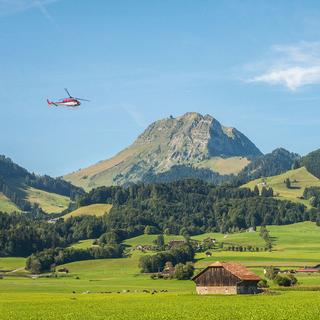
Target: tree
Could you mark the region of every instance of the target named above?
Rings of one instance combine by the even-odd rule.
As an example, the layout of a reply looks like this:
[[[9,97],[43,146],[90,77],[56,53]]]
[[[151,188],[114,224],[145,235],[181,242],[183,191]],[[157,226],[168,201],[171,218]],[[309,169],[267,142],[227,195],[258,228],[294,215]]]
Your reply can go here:
[[[160,235],[158,235],[156,239],[154,241],[155,245],[157,246],[159,250],[163,250],[165,244],[164,237],[161,233]]]
[[[192,263],[190,262],[188,262],[185,264],[180,263],[175,266],[175,268],[174,277],[179,280],[185,280],[190,279],[193,275],[194,271],[194,267]]]
[[[261,196],[264,197],[268,197],[268,191],[266,187],[264,186],[263,185],[261,192]]]
[[[263,279],[258,282],[258,287],[261,288],[268,288],[269,287],[268,282],[266,279]]]
[[[294,161],[292,165],[292,169],[294,170],[297,169],[301,167],[301,164],[299,160],[297,159],[295,160]]]
[[[105,233],[100,236],[98,240],[98,243],[103,246],[107,244],[112,245],[118,244],[120,241],[120,239],[118,235],[115,231],[111,231],[106,233]]]
[[[291,182],[289,178],[286,178],[285,183],[286,187],[289,189],[291,189]]]
[[[187,229],[184,227],[182,229],[181,227],[180,234],[180,235],[185,236],[183,237],[188,238],[189,237],[189,233]]]
[[[281,286],[287,287],[295,285],[297,283],[297,279],[292,275],[291,274],[287,275],[281,275],[279,274],[275,277],[274,282],[280,286]]]
[[[33,274],[37,274],[41,273],[41,266],[42,268],[40,261],[37,259],[35,259],[31,261],[30,266],[30,272]]]
[[[158,229],[157,228],[153,226],[147,225],[144,230],[144,234],[153,235],[151,234],[156,234],[158,233]]]
[[[316,225],[319,226],[320,226],[320,213],[318,213],[317,216],[316,221]]]
[[[254,188],[254,191],[253,192],[255,196],[259,196],[260,194],[260,192],[258,187],[257,184]]]
[[[271,266],[272,267],[267,267],[266,270],[265,277],[270,280],[274,280],[276,277],[278,273],[278,272],[275,268]]]

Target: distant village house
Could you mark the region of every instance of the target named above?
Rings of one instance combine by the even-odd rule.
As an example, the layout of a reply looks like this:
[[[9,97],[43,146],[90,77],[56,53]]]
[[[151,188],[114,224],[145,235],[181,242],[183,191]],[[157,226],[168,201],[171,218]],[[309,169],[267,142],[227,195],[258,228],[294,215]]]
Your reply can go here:
[[[186,240],[172,240],[170,241],[169,241],[168,245],[169,249],[173,248],[174,247],[182,245],[186,243]]]
[[[168,263],[167,261],[162,272],[162,275],[165,276],[172,276],[174,274],[175,270],[174,266],[173,266],[172,262],[169,261]]]
[[[315,273],[320,272],[320,264],[318,264],[312,267],[307,267],[307,266],[303,268],[296,270],[297,273]]]

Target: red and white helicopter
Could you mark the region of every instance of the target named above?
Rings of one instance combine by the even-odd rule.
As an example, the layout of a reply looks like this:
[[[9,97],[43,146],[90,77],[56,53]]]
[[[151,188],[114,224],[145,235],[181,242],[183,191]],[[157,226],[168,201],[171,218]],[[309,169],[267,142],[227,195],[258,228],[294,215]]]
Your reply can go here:
[[[76,107],[80,106],[81,102],[79,101],[89,101],[89,100],[78,98],[71,96],[68,90],[65,88],[66,93],[68,94],[69,98],[64,98],[56,102],[50,101],[48,98],[47,101],[48,105],[50,106],[54,105],[55,106]]]

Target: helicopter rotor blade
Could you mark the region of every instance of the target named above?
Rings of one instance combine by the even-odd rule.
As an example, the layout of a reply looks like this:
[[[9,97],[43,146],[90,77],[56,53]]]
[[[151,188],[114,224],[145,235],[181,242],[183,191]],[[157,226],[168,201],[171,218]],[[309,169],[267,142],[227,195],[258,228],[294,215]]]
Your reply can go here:
[[[71,99],[72,97],[67,89],[65,87],[65,90],[69,96]]]
[[[90,100],[79,98],[75,97],[75,99],[83,101],[85,101],[89,102]]]

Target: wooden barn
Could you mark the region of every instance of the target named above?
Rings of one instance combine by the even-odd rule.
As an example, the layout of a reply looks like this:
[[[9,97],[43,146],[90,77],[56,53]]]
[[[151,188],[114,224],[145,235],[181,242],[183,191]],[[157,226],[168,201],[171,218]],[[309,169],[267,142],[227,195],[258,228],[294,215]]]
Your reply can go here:
[[[257,285],[261,278],[256,275],[250,271],[244,266],[238,263],[217,262],[210,265],[195,276],[191,279],[196,283],[196,289],[198,294],[253,294],[259,292]]]

